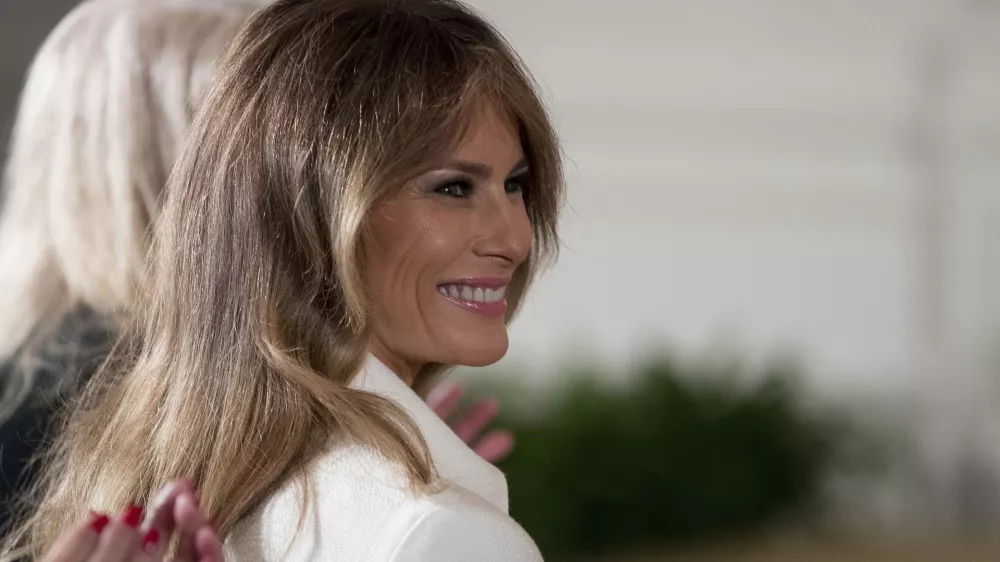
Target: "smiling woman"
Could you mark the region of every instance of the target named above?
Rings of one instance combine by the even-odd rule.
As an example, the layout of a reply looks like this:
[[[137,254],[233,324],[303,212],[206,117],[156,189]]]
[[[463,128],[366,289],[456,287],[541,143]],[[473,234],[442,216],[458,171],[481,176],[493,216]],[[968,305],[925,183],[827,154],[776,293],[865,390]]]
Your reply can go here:
[[[530,538],[508,515],[504,475],[469,449],[412,390],[451,365],[485,365],[499,360],[508,349],[507,326],[539,266],[557,250],[556,221],[563,190],[559,145],[533,83],[514,52],[488,23],[460,3],[450,0],[280,0],[255,13],[233,42],[171,178],[153,240],[151,265],[127,329],[66,426],[47,474],[44,500],[26,528],[29,550],[40,555],[72,521],[92,510],[109,512],[129,503],[146,504],[163,482],[187,476],[200,491],[201,502],[235,560],[535,561],[541,558]]]
[[[451,158],[411,181],[375,211],[370,223],[370,249],[366,276],[375,297],[372,347],[375,354],[405,380],[413,380],[423,364],[439,363],[479,366],[495,363],[506,353],[508,344],[505,318],[507,310],[506,291],[516,271],[529,257],[533,235],[522,192],[528,171],[515,120],[501,117],[491,106],[477,110],[468,132]]]

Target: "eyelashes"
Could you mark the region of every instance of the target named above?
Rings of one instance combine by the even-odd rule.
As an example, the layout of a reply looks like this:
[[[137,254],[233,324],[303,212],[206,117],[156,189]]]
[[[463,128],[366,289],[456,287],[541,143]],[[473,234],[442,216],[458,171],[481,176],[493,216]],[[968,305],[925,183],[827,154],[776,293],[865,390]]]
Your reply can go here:
[[[475,192],[475,185],[473,181],[466,179],[454,179],[439,183],[433,190],[434,193],[447,197],[461,199],[472,197]],[[520,193],[524,191],[527,183],[527,174],[523,173],[516,176],[511,177],[505,180],[504,185],[504,191],[509,194]]]
[[[434,193],[453,198],[466,198],[472,195],[473,189],[472,182],[465,180],[451,180],[440,185],[434,189]]]
[[[524,192],[528,180],[526,172],[510,178],[505,181],[505,191],[508,193],[515,193]]]

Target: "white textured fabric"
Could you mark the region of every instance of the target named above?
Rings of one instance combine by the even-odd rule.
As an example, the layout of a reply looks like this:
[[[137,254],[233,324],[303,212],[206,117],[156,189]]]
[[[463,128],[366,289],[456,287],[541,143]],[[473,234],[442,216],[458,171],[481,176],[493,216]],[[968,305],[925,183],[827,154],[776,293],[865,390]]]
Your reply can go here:
[[[407,385],[371,355],[351,386],[381,395],[399,404],[422,432],[442,482],[442,490],[432,495],[414,495],[402,471],[370,447],[353,444],[339,445],[311,466],[307,479],[309,501],[303,506],[303,486],[290,484],[273,495],[238,525],[226,543],[227,562],[285,561],[362,562],[537,562],[543,560],[533,541],[507,513],[507,486],[502,472],[476,455]]]

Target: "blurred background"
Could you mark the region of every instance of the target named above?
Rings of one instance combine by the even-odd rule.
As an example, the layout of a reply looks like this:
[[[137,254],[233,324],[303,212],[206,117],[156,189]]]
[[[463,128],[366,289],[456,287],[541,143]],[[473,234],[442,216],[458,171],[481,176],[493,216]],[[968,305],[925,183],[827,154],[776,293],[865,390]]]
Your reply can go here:
[[[512,513],[538,541],[548,559],[889,560],[1000,560],[1000,377],[1000,2],[993,0],[620,0],[610,4],[558,0],[472,0],[509,37],[540,81],[561,131],[568,163],[569,197],[562,225],[564,248],[557,264],[542,277],[512,329],[511,353],[487,370],[460,373],[479,394],[496,393],[520,443],[503,467],[510,477]],[[0,125],[5,143],[28,62],[47,33],[75,2],[68,0],[1,1],[0,6]]]

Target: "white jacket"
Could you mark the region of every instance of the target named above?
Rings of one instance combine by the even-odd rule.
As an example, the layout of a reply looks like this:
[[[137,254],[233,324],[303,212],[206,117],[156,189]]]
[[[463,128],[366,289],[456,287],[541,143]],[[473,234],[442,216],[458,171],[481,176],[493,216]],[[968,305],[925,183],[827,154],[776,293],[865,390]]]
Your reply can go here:
[[[507,486],[503,473],[476,455],[403,381],[371,355],[351,386],[376,393],[396,402],[410,416],[424,436],[443,485],[442,492],[420,496],[412,494],[401,470],[368,446],[341,444],[310,466],[308,473],[309,501],[303,506],[302,486],[290,484],[274,494],[255,511],[238,524],[226,542],[227,561],[424,562],[537,562],[543,560],[533,541],[507,513]]]

